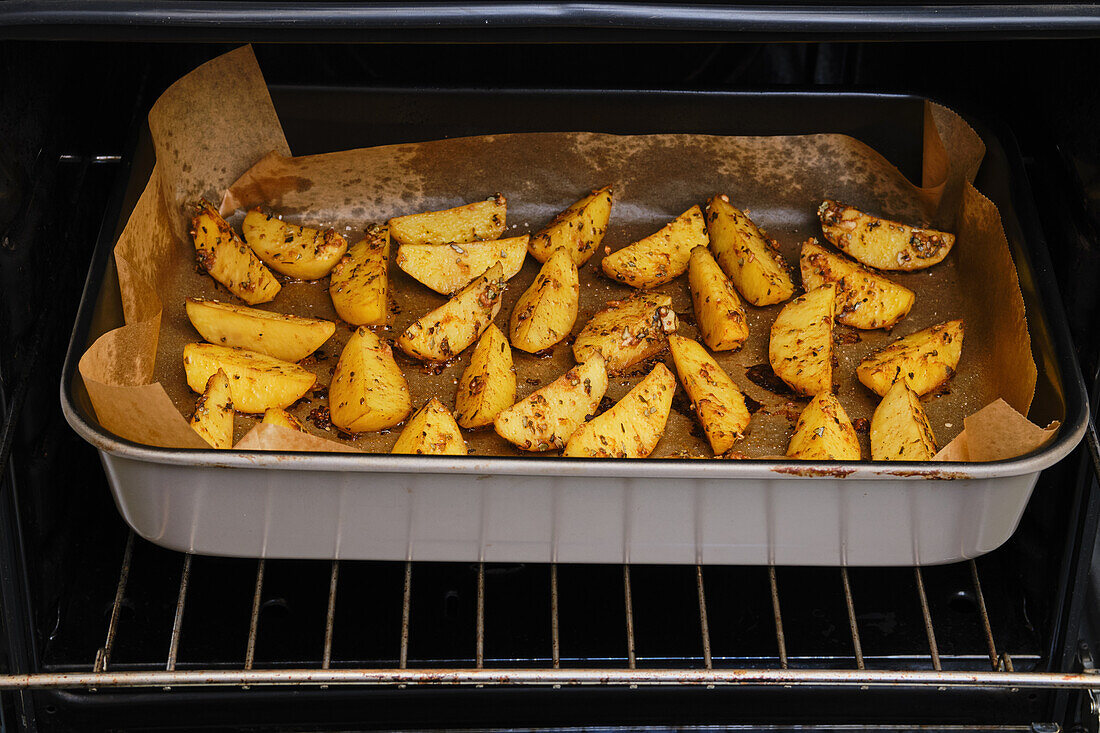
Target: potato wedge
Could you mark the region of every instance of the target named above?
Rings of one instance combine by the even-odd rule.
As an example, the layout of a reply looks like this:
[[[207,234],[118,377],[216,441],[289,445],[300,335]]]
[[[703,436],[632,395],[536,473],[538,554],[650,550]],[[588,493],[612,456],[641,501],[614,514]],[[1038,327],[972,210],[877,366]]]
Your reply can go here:
[[[711,247],[717,261],[744,298],[753,305],[764,306],[783,302],[794,294],[794,285],[785,263],[772,240],[768,239],[746,215],[731,204],[728,197],[723,194],[711,198],[708,202],[706,219]]]
[[[816,239],[811,238],[803,244],[800,261],[803,286],[808,291],[828,282],[836,282],[835,321],[859,329],[891,328],[909,313],[916,296],[911,290],[895,283],[847,258],[820,245]]]
[[[669,336],[669,346],[679,378],[691,400],[692,407],[716,456],[728,451],[743,434],[751,419],[742,392],[702,345],[693,340],[673,334]]]
[[[899,376],[904,375],[911,389],[919,395],[927,394],[948,380],[954,374],[960,359],[964,333],[962,320],[951,320],[916,332],[901,339],[863,360],[855,370],[858,378],[866,387],[883,397]]]
[[[498,414],[494,422],[495,432],[521,449],[529,451],[545,451],[563,448],[569,438],[588,417],[595,414],[607,388],[608,379],[603,357],[597,351],[586,361],[572,368],[559,378]]]
[[[196,258],[198,265],[236,296],[250,305],[268,302],[274,299],[282,287],[271,272],[208,202],[202,201],[196,207],[190,232],[196,249]]]
[[[510,341],[514,347],[530,353],[534,353],[551,347],[570,333],[577,318],[579,303],[579,276],[577,267],[568,251],[563,249],[556,252],[545,262],[533,283],[520,297],[513,308],[509,324]]]
[[[391,452],[393,454],[462,455],[467,455],[467,447],[458,425],[451,413],[437,398],[433,397],[411,417],[399,436]]]
[[[658,363],[650,373],[636,385],[618,402],[603,413],[580,426],[567,441],[563,456],[574,457],[646,458],[653,452],[664,432],[676,386],[675,378],[663,363]]]
[[[769,357],[773,372],[796,391],[811,397],[832,389],[833,316],[835,308],[835,283],[827,283],[786,304],[772,325],[769,346]]]
[[[455,416],[459,425],[467,430],[492,424],[497,415],[515,402],[517,382],[510,346],[502,331],[494,324],[490,324],[475,348],[469,364],[460,377],[457,390]]]
[[[204,343],[189,343],[184,348],[184,367],[187,384],[195,393],[204,391],[210,377],[220,369],[224,370],[228,377],[234,409],[243,413],[260,414],[270,407],[285,408],[304,396],[315,385],[315,375],[295,364],[249,350]]]
[[[278,425],[287,428],[301,432],[307,432],[299,420],[287,411],[276,408],[269,408],[265,411],[262,423]]]
[[[563,247],[569,251],[575,263],[579,267],[588,261],[596,251],[606,232],[612,205],[612,188],[608,186],[593,191],[558,214],[549,225],[531,237],[528,247],[530,253],[540,262],[544,262],[558,249]]]
[[[290,362],[297,362],[316,351],[335,331],[335,324],[329,321],[277,313],[196,298],[187,298],[185,306],[188,317],[199,334],[210,343],[243,348]]]
[[[331,228],[320,230],[316,228],[291,224],[255,208],[247,214],[242,225],[242,230],[246,243],[264,263],[277,272],[300,280],[317,280],[327,275],[348,249],[347,240]]]
[[[406,380],[394,359],[391,347],[366,327],[359,327],[345,346],[333,375],[329,390],[330,421],[337,427],[353,433],[383,430],[397,425],[407,417],[412,408],[411,398]]]
[[[787,452],[788,457],[804,460],[837,461],[855,461],[861,459],[861,449],[856,431],[839,401],[830,391],[818,393],[802,412],[796,424],[795,432],[790,441]]]
[[[872,460],[881,461],[931,461],[937,452],[934,434],[916,393],[908,385],[905,378],[895,380],[892,387],[888,390],[873,414],[870,426],[870,436]]]
[[[395,261],[398,266],[416,280],[435,291],[445,295],[451,295],[464,287],[497,262],[502,263],[504,280],[509,280],[521,270],[527,251],[528,235],[490,241],[459,244],[412,244],[400,246],[397,251]]]
[[[352,246],[331,271],[329,293],[336,311],[340,318],[352,325],[385,325],[388,319],[388,277],[387,266],[389,254],[390,238],[388,227],[380,226],[369,229],[362,240]]]
[[[671,296],[660,293],[639,293],[625,300],[608,302],[608,307],[594,315],[578,335],[573,346],[574,356],[579,363],[588,360],[592,354],[598,352],[605,358],[609,375],[619,374],[635,364],[661,351],[667,343],[666,334],[675,333],[678,327],[678,320],[672,308]]]
[[[825,238],[840,249],[863,264],[883,270],[913,271],[931,267],[944,259],[954,244],[955,235],[931,229],[914,227],[874,216],[831,200],[826,200],[820,206],[818,212]]]
[[[746,314],[740,298],[735,288],[706,247],[697,247],[691,252],[689,264],[689,284],[697,326],[706,345],[714,351],[738,349],[748,337],[749,332]]]
[[[687,271],[691,251],[698,246],[706,247],[709,242],[705,221],[700,207],[695,205],[657,232],[643,239],[628,245],[606,256],[601,263],[602,269],[609,277],[637,288],[652,288],[668,282]]]
[[[502,296],[506,287],[502,266],[499,262],[444,304],[423,316],[405,330],[396,340],[398,347],[411,356],[426,361],[447,361],[475,342],[492,322],[500,309]]]
[[[505,196],[499,193],[489,199],[444,210],[426,212],[396,217],[389,220],[390,235],[399,245],[420,244],[460,244],[483,240],[497,240],[505,231],[507,202]]]
[[[219,369],[210,376],[203,392],[196,403],[195,411],[190,421],[191,427],[214,449],[232,449],[235,416],[228,376],[224,370]]]

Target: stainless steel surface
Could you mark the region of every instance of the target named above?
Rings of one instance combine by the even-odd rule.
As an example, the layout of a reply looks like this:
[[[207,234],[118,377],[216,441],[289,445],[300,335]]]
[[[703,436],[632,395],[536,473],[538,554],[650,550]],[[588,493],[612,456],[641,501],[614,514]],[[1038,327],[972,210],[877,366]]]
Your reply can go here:
[[[630,566],[623,564],[623,577],[627,642],[628,667],[632,670],[636,668],[636,658],[634,628],[634,614],[630,575]]]
[[[934,670],[938,670],[942,669],[935,633],[932,617],[925,590],[921,568],[915,567],[914,571],[924,624],[929,646],[932,663]]]
[[[864,663],[861,641],[848,572],[847,567],[841,567],[841,575],[849,622],[853,647],[857,668],[861,670],[865,668]]]
[[[788,663],[784,631],[781,613],[781,609],[778,592],[778,586],[776,572],[774,566],[770,565],[768,571],[775,628],[778,651],[781,669],[788,669]]]
[[[121,606],[124,596],[129,576],[132,559],[134,542],[134,534],[131,530],[128,535],[115,594],[111,609],[106,639],[103,647],[98,650],[93,667],[94,672],[102,672],[106,670],[116,637]]]
[[[331,661],[337,591],[339,572],[339,560],[333,560],[330,579],[328,602],[326,614],[326,621],[324,647],[322,663],[322,669],[329,669]]]
[[[185,554],[182,569],[176,608],[170,640],[166,669],[169,673],[175,670],[177,659],[187,594],[190,578],[192,559],[192,554]]]
[[[262,559],[257,562],[257,567],[248,637],[246,646],[245,665],[246,670],[252,669],[254,660],[259,618],[261,608],[264,574],[266,561]]]
[[[553,563],[550,568],[551,590],[551,628],[552,650],[552,667],[559,670],[560,666],[559,607],[557,565]]]
[[[400,646],[400,654],[399,665],[401,669],[407,669],[410,619],[411,589],[412,575],[412,565],[411,561],[406,561],[403,588],[402,616]]]
[[[700,628],[701,632],[705,667],[708,669],[713,669],[713,664],[709,629],[708,624],[706,600],[702,567],[696,564],[696,579],[698,598],[700,621]]]
[[[977,603],[985,636],[992,669],[997,670],[1000,666],[999,659],[994,639],[991,625],[985,601],[977,566],[974,560],[970,560],[969,565]]]

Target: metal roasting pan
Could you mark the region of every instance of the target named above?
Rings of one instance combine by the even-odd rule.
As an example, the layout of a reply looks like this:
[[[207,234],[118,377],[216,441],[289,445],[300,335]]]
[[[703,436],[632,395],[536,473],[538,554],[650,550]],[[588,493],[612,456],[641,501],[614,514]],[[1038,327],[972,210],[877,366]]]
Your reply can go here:
[[[926,565],[957,561],[992,551],[1012,536],[1041,471],[1067,456],[1081,440],[1088,420],[1086,393],[1020,155],[1009,132],[967,117],[988,146],[975,186],[999,207],[1019,273],[1039,377],[1030,417],[1038,424],[1061,419],[1062,430],[1046,448],[1013,460],[975,464],[831,463],[771,461],[634,460],[366,455],[162,449],[125,441],[99,428],[76,367],[80,357],[97,336],[123,324],[112,248],[153,167],[148,129],[139,133],[103,222],[66,359],[60,390],[64,413],[75,430],[98,449],[118,508],[128,524],[144,538],[169,549],[223,556],[386,560],[834,565]],[[273,99],[295,154],[486,133],[584,130],[613,133],[681,132],[736,135],[839,133],[852,135],[878,150],[912,180],[919,180],[924,99],[907,95],[836,92],[706,92],[595,90],[382,90],[274,86]]]

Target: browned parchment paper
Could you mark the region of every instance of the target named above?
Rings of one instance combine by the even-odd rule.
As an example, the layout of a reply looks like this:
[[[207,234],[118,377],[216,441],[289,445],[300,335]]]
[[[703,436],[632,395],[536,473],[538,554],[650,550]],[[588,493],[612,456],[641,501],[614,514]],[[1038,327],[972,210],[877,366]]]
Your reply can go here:
[[[717,193],[726,193],[774,238],[796,270],[799,245],[809,236],[821,237],[815,209],[826,196],[908,222],[931,222],[958,233],[957,245],[945,262],[927,271],[889,275],[918,294],[912,313],[891,333],[837,328],[839,397],[853,419],[870,418],[878,399],[855,379],[854,368],[864,356],[901,336],[951,318],[964,318],[967,333],[958,374],[924,405],[941,446],[961,432],[965,419],[999,399],[1026,415],[1037,380],[1018,279],[996,208],[970,185],[985,150],[979,138],[956,114],[930,103],[926,109],[922,189],[912,184],[875,151],[847,136],[727,137],[696,135],[619,136],[584,132],[494,135],[291,158],[252,52],[245,47],[210,62],[169,89],[149,115],[158,161],[147,189],[115,248],[128,326],[103,336],[87,352],[80,366],[101,424],[121,436],[156,445],[199,447],[186,421],[197,397],[186,388],[181,361],[183,344],[200,339],[184,315],[183,298],[195,295],[233,301],[231,295],[193,267],[193,248],[186,231],[188,204],[202,196],[222,198],[222,212],[236,225],[250,206],[263,205],[293,221],[337,228],[353,242],[367,225],[398,215],[452,206],[502,192],[509,197],[508,236],[537,231],[559,211],[592,188],[612,183],[616,199],[604,245],[610,252],[652,232],[683,211]],[[782,455],[804,401],[767,390],[747,378],[747,369],[766,362],[769,327],[782,305],[748,309],[752,336],[742,349],[716,358],[759,407],[739,450],[749,457]],[[347,438],[308,422],[310,412],[326,403],[321,391],[291,409],[315,436],[265,430],[240,447],[318,451],[314,437],[332,439],[366,452],[389,451],[398,431]],[[468,351],[437,373],[399,355],[417,406],[434,394],[453,404],[456,381],[470,359]],[[391,266],[394,315],[390,336],[445,300]],[[681,393],[655,456],[711,453]],[[336,320],[326,284],[288,282],[267,309]],[[568,342],[543,359],[515,351],[520,398],[552,380],[574,363]],[[609,300],[627,295],[631,289],[600,276],[601,251],[581,270],[581,310],[573,334]],[[309,366],[326,386],[350,329],[340,328]],[[672,296],[684,336],[696,336],[686,277],[659,288]],[[497,323],[505,328],[513,303],[534,279],[539,264],[531,258],[511,282]],[[478,454],[515,455],[515,450],[489,430],[466,433],[469,448]],[[617,400],[646,372],[641,368],[611,381],[607,400]],[[214,88],[223,103],[214,114],[203,102]],[[256,419],[239,415],[237,438],[253,428]],[[969,460],[985,454],[970,447]]]

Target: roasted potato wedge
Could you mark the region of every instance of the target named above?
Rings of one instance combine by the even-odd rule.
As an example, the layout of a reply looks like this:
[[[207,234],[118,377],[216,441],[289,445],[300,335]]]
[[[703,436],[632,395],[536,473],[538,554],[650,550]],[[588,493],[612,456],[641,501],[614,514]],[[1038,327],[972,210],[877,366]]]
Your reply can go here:
[[[336,311],[340,318],[352,325],[385,325],[388,318],[388,263],[390,240],[389,229],[383,225],[369,229],[362,240],[349,248],[330,273],[329,293]]]
[[[606,390],[608,381],[604,358],[597,351],[586,361],[576,366],[554,381],[499,413],[494,422],[495,432],[521,449],[529,451],[545,451],[563,448],[570,437],[587,417],[595,414]]]
[[[940,386],[954,374],[960,359],[964,333],[962,320],[951,320],[908,335],[865,359],[858,366],[856,372],[858,378],[866,387],[883,397],[900,375],[906,377],[910,388],[919,395],[924,395]]]
[[[456,397],[455,417],[462,428],[471,429],[492,424],[497,415],[515,402],[517,382],[510,346],[502,331],[494,324],[490,324],[474,349],[470,362],[460,377]]]
[[[873,414],[870,426],[870,436],[872,460],[881,461],[931,461],[937,452],[934,434],[916,393],[909,387],[904,377],[895,381],[892,387],[888,390]]]
[[[498,262],[502,263],[504,280],[510,280],[521,268],[527,253],[528,235],[490,241],[459,244],[419,244],[403,245],[398,248],[395,261],[400,268],[421,283],[441,294],[450,295],[461,289]]]
[[[194,413],[190,421],[191,427],[214,449],[232,449],[235,416],[228,376],[224,370],[219,369],[208,379],[205,389],[197,401]]]
[[[637,288],[652,288],[668,282],[687,271],[691,251],[698,246],[706,247],[709,242],[706,226],[701,209],[696,204],[657,232],[643,239],[628,245],[606,256],[601,263],[602,269],[609,277]]]
[[[727,452],[742,435],[749,424],[750,416],[742,392],[702,345],[693,340],[673,334],[669,336],[669,345],[678,375],[691,401],[693,408],[716,456]]]
[[[568,249],[578,267],[587,262],[595,252],[606,232],[612,205],[612,188],[609,186],[593,191],[558,214],[549,225],[531,237],[528,247],[530,253],[540,262],[544,262],[559,248]]]
[[[467,447],[458,425],[451,413],[437,398],[433,397],[411,417],[399,436],[391,452],[397,454],[458,455],[467,455]]]
[[[832,389],[833,316],[835,308],[835,283],[827,283],[786,304],[773,323],[769,343],[769,359],[774,372],[795,391],[812,396]]]
[[[663,363],[658,363],[650,373],[636,385],[618,402],[603,413],[580,426],[568,440],[562,455],[568,457],[595,457],[646,458],[652,453],[664,432],[676,384],[674,376]]]
[[[329,389],[329,402],[330,420],[337,427],[353,433],[383,430],[397,425],[407,417],[412,408],[411,398],[406,380],[394,359],[391,347],[366,327],[359,327],[347,342],[334,372]]]
[[[731,204],[728,197],[723,194],[711,198],[707,206],[706,220],[711,247],[718,262],[744,298],[753,305],[764,306],[783,302],[793,295],[794,285],[785,263],[772,240],[768,239],[746,215]]]
[[[808,291],[830,282],[836,283],[835,321],[859,329],[891,328],[909,313],[915,299],[915,294],[907,288],[903,287],[843,256],[827,249],[812,238],[803,243],[800,259],[803,286]]]
[[[348,244],[345,238],[330,228],[324,230],[287,223],[258,209],[254,209],[247,214],[242,225],[242,230],[246,243],[260,259],[272,269],[287,276],[304,280],[317,280],[328,274],[347,250]]]
[[[714,351],[738,349],[748,337],[749,333],[746,314],[741,300],[734,287],[706,247],[697,247],[691,252],[689,264],[689,284],[697,326],[706,345]]]
[[[460,244],[483,240],[497,240],[505,231],[507,203],[505,196],[499,193],[489,199],[444,210],[426,212],[397,217],[389,220],[390,235],[399,245],[420,244]]]
[[[335,324],[328,321],[266,311],[196,298],[186,298],[185,307],[189,320],[201,336],[210,343],[243,348],[290,362],[297,362],[316,351],[335,332]]]
[[[299,420],[291,414],[285,410],[274,408],[269,408],[265,411],[262,423],[277,425],[300,432],[307,432]]]
[[[510,340],[514,347],[533,354],[548,348],[559,342],[570,333],[577,318],[579,303],[579,276],[577,267],[568,251],[563,249],[556,252],[544,263],[532,285],[520,297],[513,308],[509,325]]]
[[[826,391],[818,394],[802,412],[796,424],[795,432],[790,441],[787,452],[788,457],[804,460],[836,461],[855,461],[861,459],[861,449],[856,431],[839,401],[831,392]]]
[[[831,200],[825,200],[818,211],[825,239],[861,263],[878,269],[909,271],[928,268],[942,261],[954,245],[955,235],[931,229],[914,227],[874,216]]]
[[[498,262],[443,305],[423,316],[405,330],[396,340],[398,347],[411,356],[426,361],[447,361],[475,342],[492,322],[501,308],[501,298],[506,287],[502,265]]]
[[[250,305],[268,302],[274,299],[282,287],[271,272],[208,202],[204,201],[197,205],[190,232],[195,245],[197,263],[217,281],[226,287],[236,296]]]
[[[228,377],[234,410],[244,413],[260,414],[270,407],[285,408],[304,396],[313,386],[316,380],[315,375],[297,365],[249,350],[204,343],[190,343],[184,347],[184,367],[188,386],[195,392],[203,392],[211,376],[221,368]]]
[[[635,364],[661,351],[666,345],[666,334],[675,333],[678,327],[678,320],[672,308],[671,296],[660,293],[638,293],[625,300],[608,302],[608,307],[594,315],[578,335],[573,345],[574,356],[578,362],[584,362],[597,352],[605,358],[609,375],[619,374]]]

